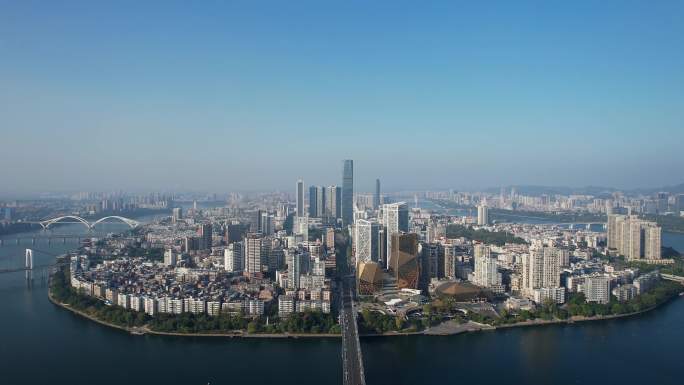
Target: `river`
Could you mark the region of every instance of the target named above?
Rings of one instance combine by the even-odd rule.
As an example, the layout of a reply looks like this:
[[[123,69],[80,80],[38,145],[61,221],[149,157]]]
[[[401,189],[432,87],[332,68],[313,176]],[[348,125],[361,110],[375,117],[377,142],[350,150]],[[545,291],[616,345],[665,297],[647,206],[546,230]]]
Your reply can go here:
[[[338,384],[342,383],[340,345],[339,339],[309,339],[287,340],[135,336],[91,322],[51,304],[47,298],[47,286],[36,276],[32,287],[27,287],[23,273],[0,274],[0,302],[3,306],[0,319],[0,384],[181,384],[185,385],[226,384]],[[555,384],[634,383],[681,384],[680,355],[684,346],[684,299],[680,298],[649,313],[632,318],[568,325],[555,325],[441,337],[417,336],[364,338],[362,342],[367,384],[442,384],[463,383],[486,384]],[[26,247],[58,253],[74,248],[76,243],[40,242],[32,246],[28,240],[20,245],[7,241],[0,249],[0,261],[21,260]],[[663,244],[684,250],[684,234],[663,234]],[[36,253],[36,264],[50,261],[52,256]],[[60,231],[83,232],[77,225],[61,226]],[[109,225],[108,231],[122,230],[119,225]]]

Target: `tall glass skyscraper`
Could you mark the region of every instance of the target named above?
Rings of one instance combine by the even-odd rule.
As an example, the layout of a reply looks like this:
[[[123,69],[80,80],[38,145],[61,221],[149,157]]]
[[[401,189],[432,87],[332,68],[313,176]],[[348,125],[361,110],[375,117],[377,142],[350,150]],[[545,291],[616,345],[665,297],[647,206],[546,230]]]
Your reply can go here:
[[[343,173],[342,196],[341,204],[342,208],[342,220],[344,227],[353,223],[353,160],[344,160]]]
[[[303,217],[304,215],[304,190],[303,181],[304,180],[300,179],[297,181],[296,188],[296,216],[299,217]]]
[[[380,204],[380,179],[376,179],[376,185],[375,192],[373,200],[373,209],[377,210],[379,208]]]

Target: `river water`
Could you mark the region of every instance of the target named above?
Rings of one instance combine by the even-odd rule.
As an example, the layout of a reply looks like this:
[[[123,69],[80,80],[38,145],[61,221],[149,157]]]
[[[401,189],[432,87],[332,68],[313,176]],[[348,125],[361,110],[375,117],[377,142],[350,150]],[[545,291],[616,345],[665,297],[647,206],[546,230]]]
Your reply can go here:
[[[304,339],[292,340],[164,337],[158,336],[135,336],[94,323],[53,305],[47,300],[47,287],[37,273],[31,288],[27,286],[23,273],[0,274],[0,384],[181,384],[185,385],[226,384],[338,384],[342,383],[339,339]],[[653,312],[632,318],[580,324],[522,328],[445,337],[412,336],[388,338],[380,337],[362,339],[367,384],[445,384],[462,383],[485,384],[637,384],[682,384],[681,353],[684,346],[684,300],[679,298]],[[28,240],[19,245],[11,241],[17,235],[4,237],[5,243],[0,249],[0,263],[22,263],[25,247],[58,253],[73,249],[77,244],[39,241],[33,246]],[[664,234],[663,244],[684,250],[684,235]],[[54,257],[36,252],[36,264],[48,262]],[[76,224],[60,227],[61,232],[83,232]],[[106,231],[123,230],[115,224]]]

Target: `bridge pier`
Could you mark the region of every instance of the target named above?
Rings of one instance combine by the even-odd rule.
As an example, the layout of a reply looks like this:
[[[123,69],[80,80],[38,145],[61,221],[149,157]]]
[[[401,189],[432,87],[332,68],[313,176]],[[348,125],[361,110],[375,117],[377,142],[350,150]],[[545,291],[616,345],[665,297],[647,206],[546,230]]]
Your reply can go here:
[[[16,240],[16,244],[19,245],[20,243],[20,238],[17,238]]]
[[[64,237],[63,239],[62,237],[63,244],[66,244],[66,237]]]
[[[34,265],[33,258],[33,253],[32,249],[26,249],[25,252],[25,258],[26,276],[26,281],[33,280],[33,269]]]

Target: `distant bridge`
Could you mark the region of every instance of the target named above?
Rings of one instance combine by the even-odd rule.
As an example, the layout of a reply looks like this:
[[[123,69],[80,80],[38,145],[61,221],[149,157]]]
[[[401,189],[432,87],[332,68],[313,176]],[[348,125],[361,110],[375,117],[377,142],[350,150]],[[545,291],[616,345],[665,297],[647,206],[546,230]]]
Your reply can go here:
[[[24,255],[24,266],[18,267],[20,266],[14,267],[4,268],[0,269],[0,273],[10,273],[23,271],[27,271],[27,279],[32,279],[32,275],[28,273],[33,271],[48,268],[54,266],[56,262],[47,263],[39,265],[34,265],[34,251],[44,254],[52,256],[57,257],[57,255],[50,252],[38,250],[27,248]]]
[[[119,216],[108,216],[98,219],[93,222],[90,222],[85,219],[78,216],[68,215],[37,222],[42,228],[46,230],[52,225],[58,223],[68,223],[83,224],[89,230],[93,228],[98,224],[112,219],[117,220],[126,224],[131,228],[139,227],[140,223],[134,220],[127,218]]]
[[[581,229],[585,229],[589,230],[593,226],[601,226],[604,230],[606,227],[606,222],[586,222],[570,223],[564,222],[566,223],[540,223],[537,225],[548,226],[568,226],[568,228],[572,230]]]

